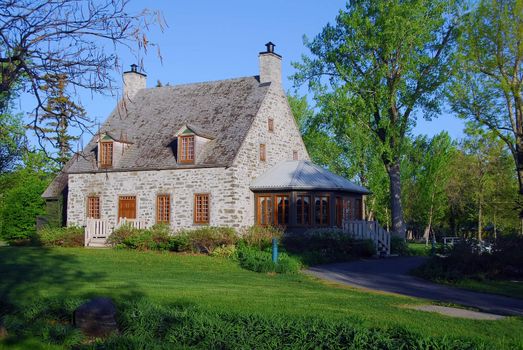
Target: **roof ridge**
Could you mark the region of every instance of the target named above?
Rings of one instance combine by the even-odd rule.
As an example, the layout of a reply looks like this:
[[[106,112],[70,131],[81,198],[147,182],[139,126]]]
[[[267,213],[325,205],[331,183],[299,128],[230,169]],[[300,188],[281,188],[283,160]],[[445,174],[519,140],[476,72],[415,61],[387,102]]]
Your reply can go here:
[[[256,79],[260,79],[259,78],[258,74],[253,76],[247,76],[232,78],[216,80],[205,81],[197,82],[184,83],[180,84],[157,87],[152,87],[144,89],[143,90],[165,89],[169,89],[185,87],[196,85],[213,84],[217,84],[225,82],[231,82],[237,80],[244,80],[252,78]]]
[[[294,185],[295,180],[298,175],[302,170],[303,169],[303,165],[304,163],[300,161],[298,161],[298,165],[295,169],[293,176],[290,182],[291,186]]]

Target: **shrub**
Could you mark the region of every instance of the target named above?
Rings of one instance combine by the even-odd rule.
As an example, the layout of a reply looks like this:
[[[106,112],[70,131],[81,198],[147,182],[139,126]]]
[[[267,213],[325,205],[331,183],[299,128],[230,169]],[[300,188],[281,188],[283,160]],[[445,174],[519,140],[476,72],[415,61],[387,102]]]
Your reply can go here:
[[[523,237],[501,237],[492,245],[490,252],[482,248],[485,245],[474,240],[463,241],[454,245],[449,251],[447,257],[434,257],[413,272],[417,275],[434,280],[456,281],[462,279],[519,279],[523,278],[523,260],[521,252],[523,249]]]
[[[283,232],[281,228],[270,226],[260,226],[256,225],[250,227],[242,232],[241,239],[247,246],[256,247],[261,250],[263,250],[272,246],[272,239],[275,238],[280,242],[282,235],[283,237]]]
[[[238,238],[234,229],[227,227],[218,227],[207,226],[196,229],[179,231],[178,236],[185,236],[188,242],[187,248],[194,252],[209,254],[212,253],[215,248],[222,246],[234,245],[237,242]]]
[[[402,256],[406,256],[410,255],[410,251],[409,250],[408,245],[405,239],[400,237],[395,236],[391,236],[390,245],[391,254],[396,254]]]
[[[284,253],[279,253],[277,264],[272,261],[272,253],[268,251],[262,251],[254,247],[242,245],[237,249],[237,258],[240,266],[251,271],[267,273],[267,272],[288,273],[294,273],[299,271],[301,267],[300,262],[296,259],[291,257]]]
[[[173,243],[170,233],[170,229],[168,225],[158,224],[149,229],[137,229],[128,224],[124,224],[115,230],[108,239],[108,243],[114,246],[123,247],[130,249],[143,250],[171,250]]]
[[[38,231],[36,235],[36,239],[38,243],[44,246],[51,246],[74,247],[80,247],[84,246],[84,229],[80,227],[45,227]]]
[[[36,216],[45,214],[45,202],[41,195],[48,183],[47,179],[41,174],[33,172],[30,168],[18,170],[0,177],[0,186],[5,185],[6,190],[1,194],[0,207],[0,237],[6,241],[21,241],[31,239],[36,233],[36,224],[35,220]],[[8,184],[2,184],[3,180]]]
[[[369,240],[355,240],[341,230],[330,228],[328,229],[315,229],[309,230],[302,234],[292,233],[288,233],[283,236],[282,242],[285,249],[300,256],[303,262],[309,265],[341,261],[345,261],[354,258],[371,256],[375,254],[375,248],[373,242]]]
[[[229,245],[225,246],[226,245],[217,247],[212,251],[210,255],[214,257],[231,258],[235,258],[237,253],[235,245]]]

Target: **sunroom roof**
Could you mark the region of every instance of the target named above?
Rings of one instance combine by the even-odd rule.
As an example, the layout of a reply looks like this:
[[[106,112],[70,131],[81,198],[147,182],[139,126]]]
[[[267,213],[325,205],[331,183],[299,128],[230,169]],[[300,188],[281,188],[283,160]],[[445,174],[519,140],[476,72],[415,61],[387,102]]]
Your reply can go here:
[[[365,194],[370,194],[369,190],[350,181],[310,162],[305,160],[293,160],[291,161],[284,161],[277,164],[255,179],[249,187],[253,191],[296,190],[318,190],[341,191]]]

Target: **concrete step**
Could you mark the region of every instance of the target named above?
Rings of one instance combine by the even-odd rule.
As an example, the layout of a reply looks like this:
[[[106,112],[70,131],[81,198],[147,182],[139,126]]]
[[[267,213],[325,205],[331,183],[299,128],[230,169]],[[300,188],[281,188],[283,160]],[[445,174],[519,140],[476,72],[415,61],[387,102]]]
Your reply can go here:
[[[109,247],[108,243],[107,245],[107,240],[104,238],[92,238],[88,244],[87,246],[89,247],[102,248]]]

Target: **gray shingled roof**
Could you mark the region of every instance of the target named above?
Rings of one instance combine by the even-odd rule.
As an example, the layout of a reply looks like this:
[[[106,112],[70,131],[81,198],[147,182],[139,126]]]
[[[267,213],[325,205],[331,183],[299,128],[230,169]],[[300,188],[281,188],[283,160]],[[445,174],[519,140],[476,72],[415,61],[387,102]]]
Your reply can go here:
[[[293,190],[310,190],[341,191],[365,194],[371,193],[366,188],[353,183],[344,178],[316,165],[309,161],[304,160],[283,161],[277,164],[254,180],[249,189],[255,191]]]
[[[115,109],[101,128],[100,133],[108,133],[132,142],[115,168],[107,171],[120,170],[141,170],[198,167],[227,166],[231,164],[248,131],[268,89],[268,84],[260,84],[257,76],[226,80],[144,89],[139,91],[130,101],[125,101]],[[175,138],[175,133],[185,125],[189,125],[197,132],[215,137],[206,144],[195,165],[177,165],[172,145]],[[96,137],[94,137],[84,150],[84,155],[73,162],[68,172],[73,173],[104,171],[97,168],[95,159]]]

